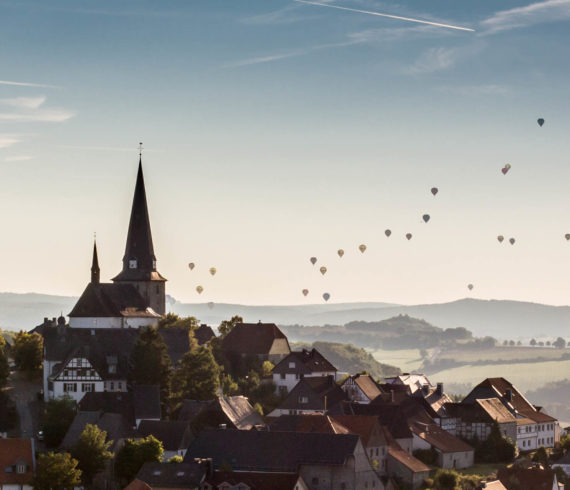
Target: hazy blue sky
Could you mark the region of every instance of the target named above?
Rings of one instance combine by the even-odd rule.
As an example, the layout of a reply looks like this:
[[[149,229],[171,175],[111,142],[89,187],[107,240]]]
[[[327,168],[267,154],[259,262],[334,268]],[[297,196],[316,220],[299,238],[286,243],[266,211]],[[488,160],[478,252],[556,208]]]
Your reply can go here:
[[[335,302],[373,300],[404,303],[448,301],[468,295],[467,284],[473,283],[473,297],[522,299],[558,304],[570,304],[570,244],[563,235],[570,232],[570,0],[523,1],[413,1],[338,0],[329,4],[471,28],[474,33],[287,0],[86,1],[0,0],[0,290],[79,295],[88,281],[93,233],[97,232],[103,278],[110,279],[120,270],[136,173],[138,141],[144,141],[143,161],[159,270],[169,279],[167,291],[179,300],[239,302],[254,304],[319,302],[326,290]],[[499,171],[507,162],[513,166],[505,177]],[[330,269],[324,278],[317,271],[321,264]],[[211,265],[219,270],[213,279],[206,271]],[[356,249],[361,242],[369,247],[364,255]],[[315,268],[308,261],[313,254],[320,259]],[[428,225],[421,223],[424,212],[432,216]],[[435,199],[429,191],[433,185],[441,190]],[[205,289],[201,297],[193,290],[200,283]],[[339,247],[347,252],[341,260],[335,253]],[[192,260],[198,265],[191,273],[186,265]],[[312,291],[306,299],[300,293],[305,287]],[[539,116],[547,121],[541,129],[536,122]]]

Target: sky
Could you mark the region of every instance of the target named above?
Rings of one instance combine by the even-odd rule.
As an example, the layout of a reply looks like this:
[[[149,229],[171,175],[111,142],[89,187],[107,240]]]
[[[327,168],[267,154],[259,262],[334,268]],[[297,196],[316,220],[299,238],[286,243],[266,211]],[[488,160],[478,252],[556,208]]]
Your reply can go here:
[[[169,280],[166,291],[179,301],[257,304],[299,304],[323,302],[322,293],[329,292],[332,302],[379,301],[404,304],[448,302],[462,297],[510,299],[563,305],[570,303],[570,243],[563,236],[570,231],[570,83],[570,0],[457,2],[453,0],[413,1],[342,0],[307,2],[288,0],[39,1],[0,0],[0,291],[80,295],[88,281],[93,237],[96,232],[102,279],[110,280],[121,268],[138,160],[138,143],[143,141],[143,161],[158,270]],[[207,270],[213,265],[219,272],[212,278]],[[508,163],[512,166],[505,176],[500,170]],[[324,277],[317,268],[327,266]]]

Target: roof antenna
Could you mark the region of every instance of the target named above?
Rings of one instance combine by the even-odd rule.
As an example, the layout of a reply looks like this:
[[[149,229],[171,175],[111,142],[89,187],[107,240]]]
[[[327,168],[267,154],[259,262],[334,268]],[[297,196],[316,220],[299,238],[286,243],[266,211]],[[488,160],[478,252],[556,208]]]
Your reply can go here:
[[[139,157],[142,157],[143,143],[141,142],[139,142]]]

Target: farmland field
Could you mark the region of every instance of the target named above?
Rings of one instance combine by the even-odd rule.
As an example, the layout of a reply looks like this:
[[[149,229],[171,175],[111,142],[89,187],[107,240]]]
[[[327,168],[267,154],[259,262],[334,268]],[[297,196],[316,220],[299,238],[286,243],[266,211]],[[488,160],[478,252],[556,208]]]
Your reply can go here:
[[[420,356],[419,349],[389,350],[378,349],[371,352],[374,357],[377,361],[398,367],[404,372],[411,372],[420,368],[423,362]]]
[[[570,356],[570,349],[562,349],[538,347],[501,347],[491,349],[471,350],[452,350],[442,352],[437,359],[452,359],[461,362],[492,361],[492,362],[501,360],[506,361],[510,361],[519,360],[523,362],[527,360],[539,359],[550,360],[559,360],[565,356]]]

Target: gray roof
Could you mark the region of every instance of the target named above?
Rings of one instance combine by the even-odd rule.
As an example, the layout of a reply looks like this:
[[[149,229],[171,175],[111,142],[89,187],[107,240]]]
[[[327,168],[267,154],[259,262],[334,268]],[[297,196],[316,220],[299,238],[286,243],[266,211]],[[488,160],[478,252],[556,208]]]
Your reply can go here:
[[[244,431],[225,429],[203,430],[190,445],[183,461],[190,462],[197,458],[213,458],[214,467],[219,469],[221,465],[227,464],[235,471],[247,471],[297,472],[300,465],[328,465],[339,466],[344,465],[348,457],[355,453],[359,440],[359,436],[351,434],[334,434],[254,431]]]
[[[158,420],[142,420],[137,430],[138,434],[143,438],[152,435],[157,439],[163,443],[163,446],[166,451],[177,451],[181,449],[186,449],[192,437],[192,435],[187,422]]]
[[[160,385],[136,385],[133,389],[133,393],[134,413],[135,419],[161,419],[160,392]]]
[[[152,487],[171,488],[197,488],[203,480],[205,476],[205,471],[201,465],[192,461],[183,463],[167,463],[145,462],[137,474],[137,478]]]
[[[283,359],[274,367],[273,372],[280,374],[294,373],[295,374],[308,374],[316,372],[336,372],[337,370],[323,355],[314,348],[310,350],[304,348],[300,351],[293,351]],[[290,367],[290,363],[293,363],[293,367]]]
[[[120,439],[128,438],[132,433],[127,423],[120,414],[105,413],[98,411],[94,412],[86,411],[79,411],[76,415],[61,444],[61,448],[68,449],[72,448],[78,441],[87,424],[97,425],[103,431],[107,432],[107,441],[112,440],[116,446]]]
[[[231,396],[229,397],[219,397],[210,402],[207,407],[203,408],[193,420],[192,427],[197,431],[205,427],[212,427],[217,428],[221,424],[225,424],[230,428],[234,428],[240,430],[249,430],[258,425],[265,425],[262,417],[251,405],[246,397],[242,396]]]
[[[181,408],[178,415],[178,420],[183,421],[191,422],[203,409],[210,405],[211,400],[184,400]]]
[[[87,392],[78,403],[79,411],[114,413],[122,415],[125,420],[131,427],[135,425],[135,421],[133,399],[133,392]]]

